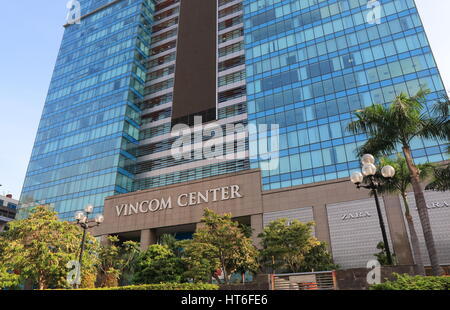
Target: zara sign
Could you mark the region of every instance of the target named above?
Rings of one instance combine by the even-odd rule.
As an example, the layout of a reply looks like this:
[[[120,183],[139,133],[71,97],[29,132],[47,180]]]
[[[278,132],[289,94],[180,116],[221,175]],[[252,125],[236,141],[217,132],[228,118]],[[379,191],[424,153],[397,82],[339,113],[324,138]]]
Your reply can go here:
[[[151,213],[159,211],[163,211],[168,209],[172,209],[174,204],[178,207],[190,207],[206,203],[223,201],[242,198],[243,196],[240,192],[240,185],[230,185],[232,186],[220,187],[198,192],[193,192],[180,194],[174,199],[170,196],[165,198],[161,198],[148,200],[139,201],[133,204],[134,203],[116,205],[115,207],[116,213],[118,217],[139,214]]]

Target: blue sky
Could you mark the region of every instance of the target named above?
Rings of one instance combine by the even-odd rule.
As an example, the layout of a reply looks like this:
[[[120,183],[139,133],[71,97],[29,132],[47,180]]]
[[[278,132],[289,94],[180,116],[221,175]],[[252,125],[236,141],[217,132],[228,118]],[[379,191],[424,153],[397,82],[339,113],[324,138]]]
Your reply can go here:
[[[0,38],[1,42],[0,55],[0,147],[0,194],[11,193],[17,198],[20,194],[24,177],[27,167],[37,128],[63,33],[63,26],[67,11],[66,6],[67,0],[40,0],[10,1],[2,0],[0,6]],[[450,29],[450,20],[447,15],[450,10],[450,1],[438,0],[416,0],[433,50],[447,89],[450,89],[450,42],[447,37]]]

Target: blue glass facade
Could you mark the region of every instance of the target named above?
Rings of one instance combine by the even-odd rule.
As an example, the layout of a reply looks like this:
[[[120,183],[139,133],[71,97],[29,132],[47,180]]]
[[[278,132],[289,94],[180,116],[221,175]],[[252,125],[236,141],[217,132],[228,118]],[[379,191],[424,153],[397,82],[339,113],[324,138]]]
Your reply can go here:
[[[352,118],[352,112],[375,103],[388,104],[401,92],[415,94],[421,86],[431,89],[430,102],[445,91],[415,4],[413,0],[381,0],[381,23],[368,23],[369,12],[367,0],[299,0],[291,1],[269,0],[244,0],[244,11],[248,112],[249,124],[280,124],[280,164],[277,170],[263,171],[263,189],[268,190],[335,179],[349,176],[350,172],[361,167],[354,150],[367,139],[364,135],[355,136],[345,129]],[[438,162],[444,159],[445,147],[437,142],[416,139],[412,144],[416,162]],[[258,160],[252,160],[251,168],[261,167]]]
[[[52,205],[62,219],[72,219],[75,211],[83,209],[86,204],[94,204],[96,213],[102,212],[104,197],[116,194],[131,191],[134,176],[127,168],[136,158],[127,151],[139,140],[139,122],[140,110],[138,102],[143,96],[146,73],[145,61],[148,57],[154,3],[150,0],[125,0],[121,1],[89,0],[81,0],[82,17],[81,24],[66,25],[65,31],[44,108],[21,195],[21,213],[26,216],[27,207],[37,203]]]

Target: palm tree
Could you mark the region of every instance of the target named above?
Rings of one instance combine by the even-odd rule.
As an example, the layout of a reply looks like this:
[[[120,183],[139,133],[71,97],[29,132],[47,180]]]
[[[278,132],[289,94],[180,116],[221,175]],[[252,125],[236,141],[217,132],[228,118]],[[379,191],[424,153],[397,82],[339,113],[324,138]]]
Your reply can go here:
[[[420,173],[412,158],[411,141],[415,138],[435,139],[447,141],[450,135],[449,114],[449,100],[438,102],[432,107],[430,112],[427,111],[426,100],[429,90],[421,89],[417,94],[411,97],[403,93],[396,97],[392,104],[387,107],[383,105],[373,105],[354,113],[357,119],[348,125],[348,129],[355,134],[367,134],[369,138],[367,142],[358,150],[359,154],[366,153],[390,155],[395,152],[398,146],[402,149],[411,178],[411,182],[428,252],[434,275],[442,275],[443,271],[439,264],[424,194],[420,181]]]
[[[450,190],[450,165],[449,165],[445,167],[436,168],[434,172],[434,180],[429,184],[426,187],[427,190],[442,191],[446,191]]]
[[[395,160],[388,157],[380,158],[380,166],[384,166],[389,165],[394,167],[396,172],[394,178],[386,179],[380,175],[376,175],[376,179],[380,181],[381,186],[378,187],[378,192],[381,194],[387,193],[392,194],[399,194],[402,198],[405,209],[405,216],[408,226],[410,234],[414,260],[417,266],[417,270],[420,275],[425,275],[425,271],[418,239],[412,215],[411,214],[409,204],[407,198],[407,192],[411,185],[411,177],[405,158],[398,153]],[[434,165],[428,163],[424,164],[418,165],[419,173],[420,180],[424,180],[432,174]]]

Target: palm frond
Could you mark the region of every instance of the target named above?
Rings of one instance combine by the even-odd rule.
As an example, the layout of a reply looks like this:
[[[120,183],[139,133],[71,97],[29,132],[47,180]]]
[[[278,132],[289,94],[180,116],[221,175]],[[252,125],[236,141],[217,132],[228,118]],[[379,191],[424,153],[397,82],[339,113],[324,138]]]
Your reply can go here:
[[[450,134],[450,126],[448,114],[450,109],[448,101],[443,100],[435,105],[432,115],[427,111],[426,106],[430,90],[422,87],[414,96],[409,96],[405,93],[402,93],[396,97],[392,104],[387,107],[380,105],[373,105],[361,110],[354,112],[355,119],[347,125],[347,130],[354,134],[364,134],[368,136],[367,142],[356,150],[358,156],[368,153],[378,156],[383,155],[389,155],[395,152],[400,146],[405,147],[409,147],[412,140],[417,137],[428,139],[436,139],[445,143],[449,140]]]
[[[392,154],[396,149],[396,141],[393,142],[392,139],[387,139],[383,137],[373,137],[368,139],[366,143],[356,149],[356,154],[359,158],[365,154],[371,154],[376,157],[385,156]]]
[[[380,167],[383,167],[387,165],[391,165],[395,170],[396,172],[393,178],[389,179],[384,178],[381,174],[377,175],[376,177],[380,184],[382,184],[379,188],[378,192],[383,193],[395,193],[402,194],[406,193],[411,184],[411,175],[407,165],[406,160],[402,155],[398,153],[395,158],[385,157],[381,158],[379,164]],[[421,180],[424,180],[430,176],[434,172],[435,165],[428,163],[417,165],[417,167],[419,170],[419,176]]]
[[[391,111],[382,105],[373,105],[363,110],[357,111],[355,112],[356,120],[350,123],[347,128],[351,132],[355,134],[366,134],[369,138],[365,144],[356,150],[358,157],[366,153],[370,153],[374,155],[385,155],[395,150],[395,147],[398,142],[397,137],[399,136],[398,129],[399,127],[393,119]]]
[[[433,105],[431,109],[431,113],[433,116],[440,117],[448,118],[449,117],[450,107],[450,100],[448,96],[444,95]]]
[[[427,118],[429,119],[424,119],[420,121],[420,127],[419,136],[426,139],[434,139],[439,140],[448,141],[450,137],[450,124],[448,120],[432,118]]]
[[[424,107],[427,101],[427,97],[431,92],[431,90],[430,89],[425,87],[422,85],[421,84],[420,89],[414,96],[410,97],[410,99],[416,102],[422,106],[423,107]]]
[[[442,168],[436,168],[434,171],[434,179],[431,183],[426,186],[426,190],[441,191],[446,191],[450,190],[450,164],[449,166]]]

